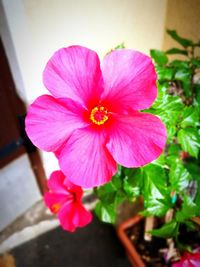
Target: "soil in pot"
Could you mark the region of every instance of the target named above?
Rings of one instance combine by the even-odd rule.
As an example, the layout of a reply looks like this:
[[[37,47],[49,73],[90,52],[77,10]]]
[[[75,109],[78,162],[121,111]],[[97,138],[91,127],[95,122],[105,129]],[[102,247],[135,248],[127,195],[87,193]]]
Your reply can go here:
[[[141,258],[147,267],[166,267],[170,266],[166,264],[163,255],[163,253],[159,252],[167,247],[166,240],[162,238],[154,237],[152,237],[152,241],[148,241],[144,240],[144,227],[145,222],[143,218],[140,222],[129,228],[125,231],[128,237],[129,237],[136,249]]]
[[[145,219],[141,219],[137,224],[126,229],[125,232],[133,244],[141,258],[147,267],[167,267],[171,266],[171,262],[166,263],[165,258],[164,260],[164,255],[166,255],[165,251],[169,248],[167,244],[166,239],[157,237],[152,237],[152,241],[148,241],[144,240]],[[195,230],[188,231],[188,230],[185,225],[181,225],[180,230],[179,241],[182,245],[189,246],[193,249],[195,249],[200,246],[200,231],[193,231]],[[158,228],[162,226],[163,221],[161,220],[156,223],[157,224],[155,228]]]

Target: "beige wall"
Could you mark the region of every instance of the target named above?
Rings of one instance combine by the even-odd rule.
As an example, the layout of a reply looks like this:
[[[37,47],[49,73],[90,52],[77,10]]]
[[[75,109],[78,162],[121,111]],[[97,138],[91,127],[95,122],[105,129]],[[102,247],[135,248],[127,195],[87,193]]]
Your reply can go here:
[[[165,12],[166,0],[77,0],[23,0],[25,10],[31,31],[35,40],[38,49],[46,50],[45,54],[49,54],[59,47],[76,43],[92,47],[103,55],[112,47],[121,42],[124,41],[127,47],[134,47],[148,53],[149,47],[160,47],[163,35],[163,28],[165,17]]]
[[[109,49],[124,41],[126,47],[136,49],[148,53],[150,48],[160,48],[163,40],[163,31],[165,19],[166,4],[166,0],[74,0],[22,0],[28,24],[33,42],[34,52],[37,59],[32,65],[33,73],[35,77],[35,83],[33,86],[35,94],[31,93],[28,98],[31,100],[37,95],[41,94],[43,86],[41,80],[41,74],[46,62],[55,50],[61,47],[76,44],[84,45],[98,52],[102,58]]]
[[[167,4],[166,21],[166,29],[173,29],[177,30],[178,34],[183,37],[191,39],[196,41],[200,40],[200,0],[168,0]],[[166,34],[164,35],[163,48],[164,49],[168,49],[175,45],[177,46],[175,42]]]
[[[19,69],[17,70],[15,65],[14,76],[19,85],[18,88],[24,87],[28,102],[32,102],[37,96],[46,92],[42,82],[42,72],[47,61],[54,51],[62,47],[77,44],[86,46],[98,52],[102,59],[106,52],[120,43],[124,42],[127,48],[139,50],[148,54],[150,48],[161,48],[163,38],[166,7],[167,0],[68,0],[0,0],[2,3],[13,45],[15,51],[7,51],[10,59],[11,67],[14,61],[13,54],[15,54]],[[3,40],[7,49],[10,45],[10,41],[6,40],[8,33],[4,33]],[[1,25],[5,30],[5,25]]]

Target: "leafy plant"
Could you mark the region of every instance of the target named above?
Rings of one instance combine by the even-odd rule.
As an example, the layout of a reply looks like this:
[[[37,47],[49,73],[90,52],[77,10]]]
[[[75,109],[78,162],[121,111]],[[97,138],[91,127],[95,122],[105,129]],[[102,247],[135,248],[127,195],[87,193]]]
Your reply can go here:
[[[135,169],[128,169],[120,166],[117,174],[113,177],[111,182],[94,190],[98,200],[95,210],[97,215],[103,222],[115,223],[117,206],[125,200],[134,201],[139,197],[143,196],[144,209],[141,213],[145,216],[165,216],[170,210],[172,213],[172,219],[159,228],[151,231],[152,235],[168,238],[173,238],[177,241],[177,245],[181,247],[178,237],[180,228],[183,223],[187,227],[195,227],[194,218],[200,215],[200,182],[199,167],[200,159],[199,155],[200,145],[200,57],[196,54],[196,50],[200,47],[200,42],[196,43],[190,40],[180,37],[175,30],[167,30],[168,33],[182,48],[176,47],[166,51],[154,50],[149,51],[155,64],[158,78],[157,82],[158,92],[158,96],[152,107],[145,111],[156,115],[162,119],[166,126],[168,135],[167,144],[164,152],[157,160],[146,166]]]

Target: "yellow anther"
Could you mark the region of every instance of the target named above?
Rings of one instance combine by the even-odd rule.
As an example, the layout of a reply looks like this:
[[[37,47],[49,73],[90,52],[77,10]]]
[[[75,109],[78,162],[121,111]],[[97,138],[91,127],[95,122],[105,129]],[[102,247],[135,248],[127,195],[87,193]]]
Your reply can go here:
[[[90,115],[90,118],[93,123],[97,125],[101,125],[105,123],[108,120],[109,116],[108,110],[105,107],[101,106],[97,106],[93,108]]]

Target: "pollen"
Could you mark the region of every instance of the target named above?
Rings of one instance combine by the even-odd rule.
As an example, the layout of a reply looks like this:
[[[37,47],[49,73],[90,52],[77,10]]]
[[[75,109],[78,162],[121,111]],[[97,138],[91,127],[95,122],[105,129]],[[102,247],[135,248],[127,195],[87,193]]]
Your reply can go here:
[[[99,106],[94,107],[91,112],[90,116],[90,120],[95,124],[98,125],[102,125],[107,121],[109,117],[109,113],[107,109],[103,106],[99,105]]]
[[[58,202],[57,204],[53,204],[51,208],[53,213],[56,213],[54,214],[58,213],[59,209],[60,211],[61,206]]]

